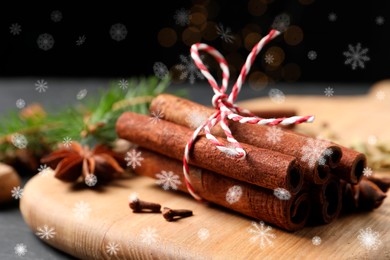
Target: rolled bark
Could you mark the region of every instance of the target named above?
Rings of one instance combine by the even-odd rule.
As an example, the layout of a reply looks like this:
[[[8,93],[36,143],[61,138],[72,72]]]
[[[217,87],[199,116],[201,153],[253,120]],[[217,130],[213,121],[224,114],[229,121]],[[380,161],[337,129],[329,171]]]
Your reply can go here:
[[[301,135],[282,128],[279,137],[281,141],[275,142],[266,137],[270,130],[269,126],[254,125],[236,122],[229,120],[229,125],[235,138],[240,142],[245,143],[261,148],[268,149],[284,154],[296,157],[307,180],[316,184],[324,184],[330,177],[330,167],[334,167],[339,163],[342,156],[341,150],[337,145],[310,137]],[[167,94],[161,94],[152,101],[150,108],[151,111],[159,111],[163,112],[165,120],[195,129],[216,110],[212,109],[179,97]],[[212,129],[212,133],[221,136],[225,136],[223,131],[218,124]],[[319,158],[314,158],[309,154],[305,153],[304,147],[308,148],[308,153],[312,153]],[[320,164],[320,157],[322,159]]]
[[[363,171],[367,164],[366,156],[363,154],[351,149],[341,146],[342,154],[343,154],[339,164],[332,171],[333,174],[346,181],[353,184],[357,184],[362,179],[363,175]]]
[[[192,151],[190,151],[190,164],[245,182],[269,189],[284,188],[294,195],[299,191],[303,183],[303,177],[299,169],[294,157],[269,150],[259,148],[246,144],[242,144],[247,154],[245,159],[241,160],[229,157],[224,153],[220,151],[204,136],[199,136],[195,142]],[[161,119],[157,124],[152,123],[149,117],[131,112],[125,112],[117,119],[116,129],[118,136],[129,141],[151,150],[178,160],[183,158],[185,147],[193,133],[190,129]],[[219,139],[220,142],[225,142],[223,139]]]
[[[264,221],[290,231],[294,231],[303,228],[308,219],[310,208],[309,197],[307,193],[304,193],[293,196],[288,200],[281,200],[274,196],[272,191],[223,176],[213,172],[195,167],[191,167],[189,175],[195,190],[201,197],[208,201],[253,218]],[[178,177],[181,183],[176,187],[183,192],[188,192],[185,184],[184,177],[182,173],[182,164],[181,162],[143,148],[139,148],[144,159],[140,167],[134,168],[137,174],[154,178],[158,177],[155,175],[163,171],[170,172]],[[229,190],[235,192],[229,195]]]

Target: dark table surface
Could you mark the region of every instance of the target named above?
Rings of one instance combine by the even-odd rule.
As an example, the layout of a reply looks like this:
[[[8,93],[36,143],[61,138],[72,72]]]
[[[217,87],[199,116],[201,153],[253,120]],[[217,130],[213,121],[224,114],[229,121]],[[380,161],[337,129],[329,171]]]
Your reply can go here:
[[[23,78],[19,79],[0,79],[0,117],[8,112],[17,109],[15,104],[16,100],[21,99],[25,100],[26,105],[36,102],[43,104],[45,108],[54,109],[75,104],[80,101],[75,98],[79,90],[86,89],[89,95],[97,95],[99,88],[107,87],[110,81],[109,79],[57,79],[59,78],[46,79],[49,87],[46,92],[39,93],[35,88],[34,84],[39,79],[33,78]],[[35,235],[24,222],[18,207],[18,201],[14,201],[12,204],[5,206],[0,206],[0,260],[17,259],[74,259],[74,257],[61,252],[51,247],[44,243]],[[248,86],[244,86],[237,101],[264,96],[267,96],[269,89],[274,88],[280,89],[287,95],[291,94],[314,95],[324,95],[324,89],[331,86],[334,90],[334,95],[357,95],[367,93],[371,84],[369,83],[355,84],[326,84],[322,83],[288,84],[284,83],[271,86],[259,90],[255,90]],[[204,82],[192,85],[188,84],[174,85],[169,88],[169,91],[174,91],[180,89],[187,89],[188,98],[192,100],[210,106],[213,93],[210,87]],[[26,247],[27,251],[25,256],[21,257],[16,255],[14,251],[14,247],[22,242]],[[28,176],[23,176],[23,184],[28,180]],[[5,123],[0,121],[1,124]]]

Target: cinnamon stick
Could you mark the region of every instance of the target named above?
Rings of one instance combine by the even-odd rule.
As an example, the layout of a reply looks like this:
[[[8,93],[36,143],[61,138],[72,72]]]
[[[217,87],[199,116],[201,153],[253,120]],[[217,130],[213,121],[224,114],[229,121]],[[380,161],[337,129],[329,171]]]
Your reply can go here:
[[[253,125],[229,121],[229,125],[235,138],[240,142],[245,143],[261,148],[268,149],[288,155],[296,157],[304,173],[306,179],[317,184],[324,184],[330,177],[330,167],[335,167],[340,161],[342,154],[341,149],[336,145],[309,137],[298,134],[289,130],[281,129],[280,141],[274,142],[267,137],[267,134],[270,130],[269,126]],[[161,94],[152,101],[150,108],[151,111],[162,111],[164,114],[164,119],[175,123],[195,129],[197,127],[215,111],[212,109],[179,97],[167,94]],[[319,153],[313,152],[324,159],[323,164],[319,162],[318,158],[311,158],[311,156],[304,157],[305,153],[304,146],[311,150],[320,149]],[[221,136],[225,136],[223,131],[218,124],[212,129],[212,133]]]
[[[290,231],[302,229],[308,219],[310,206],[308,193],[304,193],[293,196],[290,200],[281,200],[274,196],[272,190],[269,190],[229,178],[207,170],[203,170],[192,166],[189,174],[195,190],[201,197],[208,201],[240,213],[275,225]],[[156,178],[156,174],[162,171],[169,171],[180,177],[181,184],[176,187],[181,191],[187,192],[187,190],[182,172],[182,166],[181,162],[143,148],[139,148],[144,159],[140,167],[135,168],[135,172],[140,175]],[[232,199],[227,196],[228,191],[233,187],[238,187],[235,194],[230,194],[237,197]]]
[[[239,160],[229,157],[224,153],[220,151],[204,136],[199,136],[194,144],[193,149],[190,154],[190,164],[212,171],[214,171],[222,175],[270,189],[283,188],[294,194],[299,191],[303,183],[303,177],[299,169],[294,157],[269,150],[259,148],[245,144],[241,144],[247,154],[245,160]],[[125,112],[117,119],[116,130],[119,137],[161,154],[180,160],[183,158],[184,150],[186,145],[193,133],[193,131],[187,128],[164,120],[160,120],[157,125],[152,123],[149,117],[131,112]],[[220,138],[219,142],[226,142]]]

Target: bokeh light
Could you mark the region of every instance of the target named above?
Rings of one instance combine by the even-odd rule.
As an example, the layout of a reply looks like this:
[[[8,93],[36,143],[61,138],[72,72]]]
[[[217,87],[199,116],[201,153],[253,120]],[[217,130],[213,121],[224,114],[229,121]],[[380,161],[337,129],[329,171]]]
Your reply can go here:
[[[267,6],[265,2],[261,0],[250,0],[248,3],[248,10],[251,15],[255,16],[259,16],[263,15],[266,11],[267,10]]]
[[[294,63],[289,63],[283,67],[282,74],[283,77],[285,81],[289,82],[293,82],[298,80],[299,79],[301,75],[301,71],[300,66]]]
[[[158,41],[161,46],[166,47],[171,47],[176,43],[177,39],[177,35],[175,31],[171,28],[164,28],[160,30],[158,34]]]
[[[284,38],[287,44],[294,46],[299,44],[303,39],[303,32],[301,28],[297,26],[293,25],[288,28],[284,34]]]

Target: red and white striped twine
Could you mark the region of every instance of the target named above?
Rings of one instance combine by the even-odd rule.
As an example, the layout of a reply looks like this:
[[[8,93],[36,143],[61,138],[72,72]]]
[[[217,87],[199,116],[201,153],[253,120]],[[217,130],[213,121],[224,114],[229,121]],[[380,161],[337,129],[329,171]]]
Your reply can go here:
[[[297,124],[309,122],[313,122],[315,116],[295,116],[287,118],[275,118],[267,119],[254,116],[250,111],[237,107],[234,103],[249,71],[257,55],[264,46],[271,40],[278,36],[280,32],[276,30],[272,30],[254,46],[241,70],[240,74],[229,96],[225,93],[228,87],[229,75],[229,70],[227,62],[221,53],[212,47],[202,43],[196,43],[191,46],[191,56],[195,63],[212,87],[215,94],[212,98],[212,105],[216,108],[216,112],[209,117],[206,121],[195,130],[185,148],[183,159],[183,171],[187,188],[190,194],[197,200],[203,200],[195,191],[191,183],[189,175],[189,153],[200,131],[204,130],[207,139],[216,146],[219,150],[236,159],[245,159],[246,153],[238,141],[234,137],[227,123],[227,119],[244,123],[263,125],[282,125]],[[199,51],[203,51],[208,53],[216,59],[222,71],[222,84],[220,88],[209,71],[200,58]],[[211,133],[210,129],[219,122],[230,144],[228,147],[219,141]]]

